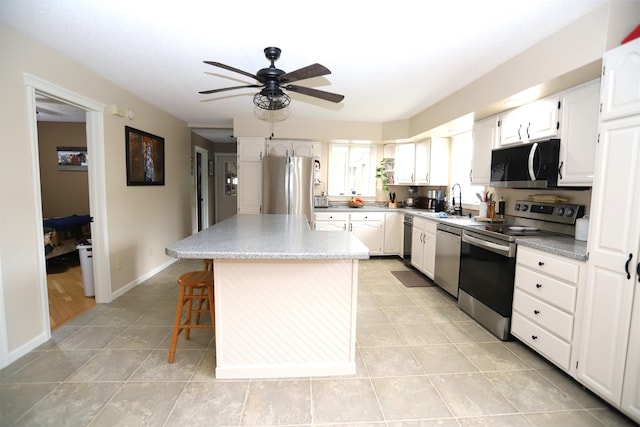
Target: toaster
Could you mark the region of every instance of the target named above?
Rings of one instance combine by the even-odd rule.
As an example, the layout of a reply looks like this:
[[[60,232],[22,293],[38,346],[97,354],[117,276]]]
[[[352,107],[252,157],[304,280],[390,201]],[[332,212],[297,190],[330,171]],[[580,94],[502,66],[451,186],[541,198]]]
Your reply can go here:
[[[317,208],[328,208],[329,206],[329,200],[327,196],[314,196],[314,207]]]

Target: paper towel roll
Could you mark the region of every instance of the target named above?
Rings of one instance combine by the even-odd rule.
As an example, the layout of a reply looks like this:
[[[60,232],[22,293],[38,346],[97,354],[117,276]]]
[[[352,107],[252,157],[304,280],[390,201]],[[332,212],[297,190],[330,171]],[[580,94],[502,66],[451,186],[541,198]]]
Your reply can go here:
[[[589,221],[588,216],[583,216],[585,217],[576,219],[575,232],[575,239],[581,241],[587,241],[588,233]]]

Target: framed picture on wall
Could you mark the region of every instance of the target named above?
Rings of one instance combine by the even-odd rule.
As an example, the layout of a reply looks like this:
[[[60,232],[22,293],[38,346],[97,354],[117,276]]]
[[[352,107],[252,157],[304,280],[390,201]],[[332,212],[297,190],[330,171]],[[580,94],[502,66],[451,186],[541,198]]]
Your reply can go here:
[[[56,147],[57,151],[57,160],[58,170],[63,171],[88,171],[88,159],[86,147],[60,147]]]
[[[164,138],[126,126],[125,127],[126,153],[126,170],[127,186],[165,185]]]

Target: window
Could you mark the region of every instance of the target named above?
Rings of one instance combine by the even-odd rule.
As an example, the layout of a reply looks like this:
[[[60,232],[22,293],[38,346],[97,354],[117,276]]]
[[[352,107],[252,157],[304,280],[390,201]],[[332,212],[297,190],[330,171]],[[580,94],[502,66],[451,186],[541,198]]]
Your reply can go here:
[[[473,152],[472,147],[472,132],[466,132],[461,134],[451,137],[451,156],[450,167],[451,187],[456,183],[461,185],[462,201],[465,204],[476,204],[480,201],[476,198],[476,193],[484,193],[484,186],[471,186],[471,178],[472,156]],[[449,197],[449,201],[453,196],[458,200],[457,187],[456,192]]]
[[[353,195],[368,196],[375,196],[376,187],[375,174],[375,160],[376,150],[372,150],[372,145],[368,144],[342,143],[332,143],[329,148],[328,169],[328,192],[330,196],[349,196]]]

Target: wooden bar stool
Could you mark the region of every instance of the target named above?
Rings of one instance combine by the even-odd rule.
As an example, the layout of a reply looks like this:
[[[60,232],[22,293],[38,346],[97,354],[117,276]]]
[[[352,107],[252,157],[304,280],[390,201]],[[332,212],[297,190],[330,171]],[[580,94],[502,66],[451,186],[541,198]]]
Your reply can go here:
[[[180,292],[178,298],[171,345],[169,355],[169,363],[173,363],[175,355],[178,337],[184,328],[186,340],[190,339],[190,330],[193,328],[210,328],[215,332],[214,300],[213,281],[213,271],[206,269],[206,262],[204,271],[194,271],[183,274],[177,279],[180,286]],[[200,324],[200,314],[204,312],[209,312],[211,317],[211,324]],[[185,321],[182,322],[183,309],[186,303],[186,310]],[[195,323],[192,323],[192,313],[196,314],[195,319]],[[196,307],[192,306],[194,301],[196,301]]]

